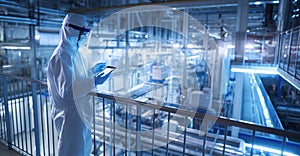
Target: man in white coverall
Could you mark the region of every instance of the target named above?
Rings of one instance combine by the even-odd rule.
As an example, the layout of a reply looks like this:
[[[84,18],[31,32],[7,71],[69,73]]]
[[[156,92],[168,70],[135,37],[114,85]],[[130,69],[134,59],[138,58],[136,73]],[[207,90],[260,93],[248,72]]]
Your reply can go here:
[[[91,73],[85,69],[85,65],[80,53],[79,54],[78,49],[82,44],[86,38],[87,34],[90,30],[86,28],[88,24],[84,17],[78,14],[69,13],[64,18],[60,32],[60,36],[61,36],[59,44],[52,55],[47,68],[47,80],[51,103],[52,103],[52,116],[59,136],[58,143],[58,156],[87,156],[90,154],[92,145],[91,132],[92,114],[92,104],[90,101],[90,96],[87,95],[94,87],[96,85],[104,83],[109,76],[109,75],[102,77],[101,76],[95,77]],[[95,69],[101,71],[105,65],[102,64],[101,68]]]

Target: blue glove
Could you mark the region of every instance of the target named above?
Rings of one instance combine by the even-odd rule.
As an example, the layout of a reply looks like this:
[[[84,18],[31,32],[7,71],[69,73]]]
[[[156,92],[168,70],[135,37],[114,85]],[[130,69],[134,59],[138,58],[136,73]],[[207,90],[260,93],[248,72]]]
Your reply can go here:
[[[104,69],[106,68],[106,63],[100,62],[102,63],[97,63],[92,69],[93,73],[95,74],[100,72]]]
[[[100,85],[104,83],[109,77],[111,73],[109,73],[104,76],[103,77],[103,73],[99,75],[94,77],[95,83],[95,85]]]

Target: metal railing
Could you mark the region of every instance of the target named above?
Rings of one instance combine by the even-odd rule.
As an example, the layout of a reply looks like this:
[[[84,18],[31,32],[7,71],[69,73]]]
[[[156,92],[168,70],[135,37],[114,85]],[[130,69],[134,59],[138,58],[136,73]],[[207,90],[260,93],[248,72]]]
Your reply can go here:
[[[262,112],[264,115],[264,119],[266,123],[268,123],[273,127],[279,129],[283,129],[283,127],[278,116],[270,98],[266,91],[260,78],[258,75],[253,75],[253,79],[255,82],[255,88],[257,93],[258,100],[260,100],[261,108]],[[267,125],[269,124],[265,124]]]
[[[279,41],[281,41],[279,49],[280,53],[279,54],[279,68],[286,72],[287,73],[294,78],[298,80],[300,80],[300,60],[299,62],[300,54],[300,47],[299,49],[300,43],[300,26],[299,26],[284,32],[280,34],[281,40]]]
[[[49,99],[48,101],[47,87],[46,83],[28,78],[20,77],[7,74],[1,74],[0,81],[0,93],[1,97],[0,106],[0,135],[1,140],[7,143],[8,149],[15,149],[21,153],[25,155],[53,155],[55,152],[55,141],[58,137],[55,137],[55,129],[51,117]]]
[[[199,155],[258,155],[262,154],[289,155],[296,155],[300,153],[299,144],[300,138],[300,134],[283,130],[266,127],[223,117],[217,117],[200,113],[195,114],[189,110],[185,110],[147,103],[112,95],[93,92],[89,94],[92,96],[94,107],[94,117],[92,133],[93,135],[93,155]],[[8,148],[17,150],[25,155],[55,155],[57,137],[51,117],[50,113],[50,105],[47,92],[47,87],[45,83],[27,78],[18,77],[5,74],[0,74],[1,87],[0,91],[1,95],[0,112],[0,140],[7,144]],[[200,129],[193,129],[188,126],[195,119],[203,121]],[[232,136],[233,129],[240,129],[239,136]]]

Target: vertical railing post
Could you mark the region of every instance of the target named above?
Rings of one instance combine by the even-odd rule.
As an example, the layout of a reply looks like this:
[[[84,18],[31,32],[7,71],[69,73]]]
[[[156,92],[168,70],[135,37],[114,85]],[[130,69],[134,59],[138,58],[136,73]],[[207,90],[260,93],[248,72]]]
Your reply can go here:
[[[32,101],[33,105],[34,117],[34,122],[35,136],[36,152],[36,156],[40,156],[40,144],[39,129],[39,125],[38,121],[39,121],[38,117],[38,113],[37,96],[37,88],[36,83],[32,82],[31,85],[32,83]]]
[[[137,105],[136,120],[137,121],[136,124],[136,155],[139,156],[141,155],[141,113],[140,106]]]
[[[226,142],[227,138],[227,133],[228,125],[225,125],[224,134],[224,138],[223,151],[222,155],[225,156],[226,152],[226,144],[227,140]]]
[[[111,111],[109,111],[110,113],[110,117],[109,115],[110,120],[109,131],[109,136],[110,150],[110,155],[113,155],[113,151],[114,153],[113,148],[113,137],[112,139],[113,133],[112,135],[113,131],[112,133],[113,129],[113,116],[114,118],[113,113],[113,108],[112,110],[113,105],[110,100],[109,103],[110,106],[109,109]]]
[[[155,155],[154,154],[154,146],[155,132],[155,123],[156,115],[155,114],[156,110],[154,107],[152,118],[152,146],[151,150],[152,148],[151,152],[151,156]]]
[[[125,156],[129,155],[128,154],[128,146],[129,148],[128,143],[128,135],[127,137],[128,133],[128,119],[129,121],[128,116],[128,105],[126,102],[125,107],[125,111],[126,109],[125,116],[126,120],[125,121]]]
[[[12,149],[12,143],[11,126],[10,115],[8,103],[8,95],[7,91],[8,93],[7,87],[6,76],[3,75],[2,77],[3,89],[4,102],[5,110],[6,125],[7,133],[7,139],[8,149]]]
[[[95,113],[96,115],[95,111],[96,113],[95,104],[95,95],[92,96],[93,111],[93,145],[94,143],[93,155],[97,155],[99,153],[96,153],[97,149],[96,148],[96,132],[95,128],[96,124],[95,122],[96,118]],[[105,111],[104,108],[103,111]]]
[[[254,141],[255,137],[255,132],[257,131],[253,130],[252,133],[251,147],[251,151],[250,156],[254,155],[253,154]]]
[[[105,155],[106,151],[106,145],[105,141],[106,135],[105,131],[106,127],[105,122],[105,101],[103,97],[102,99],[102,110],[103,108],[102,114],[103,118],[102,116],[103,128],[103,155],[105,156],[106,154]]]
[[[281,154],[283,156],[284,154],[284,150],[286,142],[286,136],[284,136],[282,141]]]
[[[204,133],[203,138],[203,143],[202,147],[203,149],[202,156],[205,156],[206,152],[206,146],[207,132],[208,134],[207,129],[207,120],[203,120],[204,130],[203,128]]]
[[[186,139],[187,127],[187,117],[185,114],[184,125],[184,134],[183,147],[183,151],[182,155],[185,156],[186,143]]]
[[[170,128],[170,122],[171,114],[172,113],[168,112],[168,117],[167,121],[168,119],[167,128],[167,138],[166,151],[166,155],[168,155],[169,151],[169,142]]]
[[[112,107],[113,117],[113,126],[112,124],[113,128],[113,137],[112,135],[113,141],[113,155],[116,155],[116,144],[115,141],[116,143],[115,138],[115,132],[116,134],[115,130],[116,126],[115,127],[116,121],[116,113],[115,109],[116,105],[116,101],[115,100],[111,101],[114,103],[112,105],[113,109]]]

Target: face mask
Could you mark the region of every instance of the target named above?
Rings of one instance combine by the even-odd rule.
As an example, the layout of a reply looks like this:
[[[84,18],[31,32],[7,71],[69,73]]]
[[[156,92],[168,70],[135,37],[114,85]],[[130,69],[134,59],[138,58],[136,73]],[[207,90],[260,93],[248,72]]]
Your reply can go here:
[[[91,30],[84,27],[79,27],[75,25],[71,24],[68,24],[67,22],[66,26],[70,27],[76,30],[79,30],[80,31],[77,42],[77,48],[78,48],[83,45],[83,44],[87,38],[88,34],[90,31]]]
[[[88,36],[88,32],[86,32],[80,31],[78,38],[77,44],[78,48],[82,46],[85,42]]]

